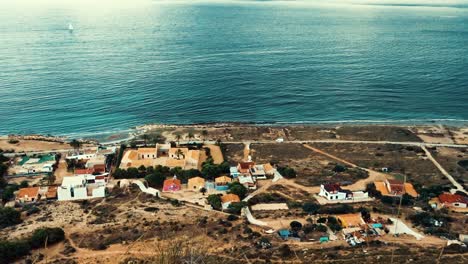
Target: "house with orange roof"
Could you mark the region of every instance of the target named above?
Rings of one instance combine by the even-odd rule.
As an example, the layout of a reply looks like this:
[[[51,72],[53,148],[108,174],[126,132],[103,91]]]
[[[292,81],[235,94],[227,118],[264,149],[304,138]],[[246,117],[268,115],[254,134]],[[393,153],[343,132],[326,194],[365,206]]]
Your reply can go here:
[[[240,199],[238,195],[234,194],[226,194],[222,196],[221,195],[222,209],[225,210],[229,208],[229,207],[232,203],[236,203],[240,202]]]
[[[199,191],[200,189],[205,187],[205,179],[201,177],[195,177],[188,179],[188,190]]]
[[[175,177],[171,179],[166,179],[163,184],[163,192],[173,192],[180,191],[181,189],[181,181]]]
[[[35,202],[39,200],[40,199],[40,195],[39,194],[40,188],[38,187],[29,187],[25,188],[20,188],[16,196],[16,201],[22,203],[26,203]]]
[[[446,207],[446,208],[457,209],[466,209],[468,205],[468,197],[462,195],[456,194],[446,193],[442,193],[444,194],[441,194],[437,197],[430,200],[429,203],[434,209],[440,209]]]
[[[356,228],[365,225],[365,221],[362,218],[360,213],[355,213],[353,214],[341,214],[336,216],[337,219],[340,224],[343,228]]]
[[[383,196],[402,196],[403,194],[407,194],[413,197],[418,197],[418,194],[411,183],[405,182],[398,180],[392,179],[388,179],[382,182],[374,182],[374,184],[376,188],[376,190],[380,191]]]
[[[249,161],[246,162],[244,161],[240,162],[239,161],[237,168],[239,174],[246,176],[251,176],[251,171],[249,170],[255,166],[255,162]]]
[[[134,167],[137,168],[141,166],[149,167],[158,165],[165,166],[172,168],[176,167],[180,167],[184,169],[199,169],[199,165],[201,156],[201,150],[190,150],[187,148],[172,148],[170,144],[156,144],[155,148],[148,148],[128,149],[124,154],[122,158],[120,168],[126,169],[130,167]]]
[[[215,179],[215,189],[219,191],[224,191],[228,190],[228,186],[232,181],[232,179],[230,177],[226,176],[221,176],[216,178]]]

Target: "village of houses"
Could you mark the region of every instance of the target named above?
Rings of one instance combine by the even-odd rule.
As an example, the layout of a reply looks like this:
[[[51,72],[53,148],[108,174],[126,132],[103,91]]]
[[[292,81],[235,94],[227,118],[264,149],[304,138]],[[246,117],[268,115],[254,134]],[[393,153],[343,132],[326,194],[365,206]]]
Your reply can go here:
[[[9,168],[5,179],[21,185],[10,200],[4,201],[4,207],[17,208],[38,203],[68,203],[76,201],[108,199],[113,189],[135,187],[140,192],[160,199],[177,202],[205,213],[236,215],[261,232],[262,236],[287,243],[301,243],[305,246],[313,244],[324,246],[335,243],[343,243],[350,247],[359,247],[373,241],[408,243],[439,243],[446,247],[454,244],[465,248],[468,241],[466,226],[468,196],[456,189],[446,190],[425,201],[427,206],[423,209],[420,203],[406,204],[406,200],[417,200],[421,197],[411,180],[404,177],[394,177],[387,168],[357,168],[366,172],[368,178],[345,184],[341,181],[325,181],[316,186],[305,186],[295,182],[296,172],[286,165],[257,161],[256,152],[251,150],[251,142],[245,141],[238,160],[226,160],[225,149],[229,147],[229,142],[205,142],[201,135],[197,139],[176,140],[152,144],[140,141],[132,146],[95,146],[91,148],[80,146],[56,153],[49,151],[43,153],[7,155]],[[449,215],[461,216],[464,221],[462,231],[455,236],[447,237],[425,232],[429,228],[436,228],[448,224],[437,218],[420,220],[430,222],[420,226],[407,217],[410,213],[423,215],[427,209],[435,212],[443,210]],[[166,168],[170,173],[166,173],[158,185],[143,175],[153,172],[153,168]],[[333,155],[325,153],[335,164],[336,173],[355,165]],[[215,173],[202,173],[207,163],[218,169]],[[392,210],[378,210],[376,204],[385,207],[385,198]],[[144,176],[126,177],[131,170],[137,171]],[[272,142],[278,145],[287,144],[281,137]],[[53,175],[53,182],[47,179]]]

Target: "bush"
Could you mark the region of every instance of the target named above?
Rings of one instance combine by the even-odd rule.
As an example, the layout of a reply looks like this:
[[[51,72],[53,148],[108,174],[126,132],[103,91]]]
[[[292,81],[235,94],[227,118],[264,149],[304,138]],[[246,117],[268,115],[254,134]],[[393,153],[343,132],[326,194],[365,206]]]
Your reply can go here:
[[[31,248],[39,248],[44,246],[47,241],[47,245],[55,244],[55,243],[63,241],[65,237],[64,231],[60,228],[43,228],[39,229],[36,229],[30,239],[30,244]]]
[[[303,204],[302,208],[306,213],[311,214],[316,214],[319,209],[320,209],[320,205],[312,202],[307,202]]]
[[[4,208],[0,208],[0,229],[10,226],[15,225],[21,223],[20,212],[19,212],[12,208],[6,207]]]
[[[336,205],[324,207],[321,207],[318,211],[318,213],[323,214],[341,214],[354,213],[354,208],[351,206],[347,204],[339,204],[341,205]]]
[[[229,206],[227,211],[230,213],[235,214],[240,214],[242,208],[246,206],[248,204],[245,202],[237,202],[235,203],[231,203]]]
[[[207,198],[208,203],[214,208],[212,209],[221,210],[222,206],[222,204],[220,196],[216,194],[211,194],[213,195],[209,195]]]
[[[238,195],[241,200],[244,199],[248,191],[247,188],[238,182],[234,182],[229,184],[229,193],[235,194]]]
[[[291,229],[294,231],[296,231],[296,232],[301,230],[302,228],[302,224],[300,222],[296,221],[292,221],[290,224]]]
[[[283,177],[288,178],[296,178],[297,174],[295,170],[292,168],[287,166],[285,167],[278,167],[277,170]]]
[[[10,263],[17,259],[26,255],[29,254],[30,248],[28,241],[20,240],[18,241],[0,241],[0,260],[5,263]]]
[[[19,140],[15,139],[9,139],[8,142],[10,144],[15,144],[19,143]]]
[[[337,164],[333,169],[333,171],[338,173],[343,172],[345,172],[347,169],[347,167],[341,164]]]
[[[235,221],[239,219],[239,217],[235,215],[232,215],[232,214],[228,216],[227,219],[229,221]]]

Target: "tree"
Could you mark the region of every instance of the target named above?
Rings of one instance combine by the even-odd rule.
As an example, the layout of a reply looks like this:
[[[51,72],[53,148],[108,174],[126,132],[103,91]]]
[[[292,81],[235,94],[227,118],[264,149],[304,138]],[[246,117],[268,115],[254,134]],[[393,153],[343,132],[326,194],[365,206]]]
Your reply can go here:
[[[213,195],[209,195],[207,198],[208,203],[214,208],[212,209],[220,210],[222,206],[222,204],[220,196],[216,194],[211,194]]]
[[[80,149],[82,145],[82,142],[75,139],[74,139],[68,144],[75,149],[75,151]]]
[[[302,228],[302,224],[300,222],[296,221],[292,221],[290,224],[291,229],[296,232],[300,231]]]
[[[19,212],[12,208],[8,207],[3,207],[5,208],[0,208],[0,229],[10,226],[15,225],[21,223],[21,221],[20,212]]]
[[[184,156],[184,153],[183,152],[179,147],[175,153],[175,155],[176,155],[178,160],[179,160],[181,155]]]
[[[248,191],[247,188],[238,182],[234,182],[229,184],[229,188],[228,192],[234,194],[238,195],[241,200],[245,197]]]
[[[204,197],[205,193],[206,195],[207,189],[205,187],[202,187],[201,189],[200,187],[200,191]]]
[[[51,185],[55,182],[56,178],[53,172],[48,172],[47,177],[46,175],[46,179],[49,185]]]
[[[141,134],[141,137],[144,141],[144,145],[147,146],[147,143],[150,138],[151,137],[147,134],[143,134],[142,136]]]
[[[203,144],[205,142],[208,135],[208,131],[206,130],[202,130],[201,133],[203,137]]]
[[[190,133],[189,131],[188,136],[189,141],[194,138],[194,135],[191,131]]]
[[[315,214],[320,209],[320,205],[317,204],[312,202],[307,202],[303,204],[302,208],[306,213],[311,214]]]
[[[29,185],[28,181],[25,180],[21,181],[21,182],[19,186],[19,188],[25,188],[29,187]]]
[[[24,240],[10,241],[3,240],[1,241],[0,242],[0,260],[4,261],[6,263],[13,263],[14,261],[15,260],[27,255],[28,255],[30,251],[30,247],[28,241]]]
[[[287,166],[285,167],[278,167],[277,169],[278,171],[283,177],[288,178],[296,178],[297,175],[295,170],[294,169]]]
[[[228,207],[228,212],[234,214],[240,214],[241,211],[243,207],[247,206],[247,203],[245,202],[234,202],[236,203],[231,203]]]
[[[30,239],[30,244],[32,248],[39,248],[44,246],[47,241],[47,244],[55,244],[55,243],[63,241],[65,237],[64,231],[60,228],[41,228],[35,230]]]
[[[155,172],[151,174],[150,174],[145,177],[145,180],[148,182],[149,186],[157,188],[161,188],[163,185],[165,178],[160,172]]]
[[[18,185],[14,184],[10,184],[5,187],[3,192],[2,199],[5,203],[6,202],[10,200],[14,197],[14,192],[18,190]]]
[[[343,172],[347,170],[347,167],[341,164],[336,164],[334,168],[333,167],[333,171],[338,173]]]
[[[178,147],[180,144],[181,135],[180,134],[176,134],[175,136],[177,144]]]

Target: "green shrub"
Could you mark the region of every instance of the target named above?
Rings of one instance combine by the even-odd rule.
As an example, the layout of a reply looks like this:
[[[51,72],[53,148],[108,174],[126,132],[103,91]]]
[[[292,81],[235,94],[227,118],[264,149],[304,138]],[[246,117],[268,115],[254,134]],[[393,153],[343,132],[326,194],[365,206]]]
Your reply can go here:
[[[5,263],[10,263],[17,259],[29,254],[30,248],[29,244],[27,241],[19,240],[17,241],[0,241],[0,262]]]
[[[12,208],[6,207],[4,208],[0,208],[0,229],[10,226],[15,225],[21,223],[20,212],[19,212]]]
[[[65,237],[65,235],[64,231],[60,228],[39,228],[41,229],[36,229],[29,240],[31,248],[39,248],[44,246],[47,241],[47,245],[55,244],[55,243],[63,241]]]

